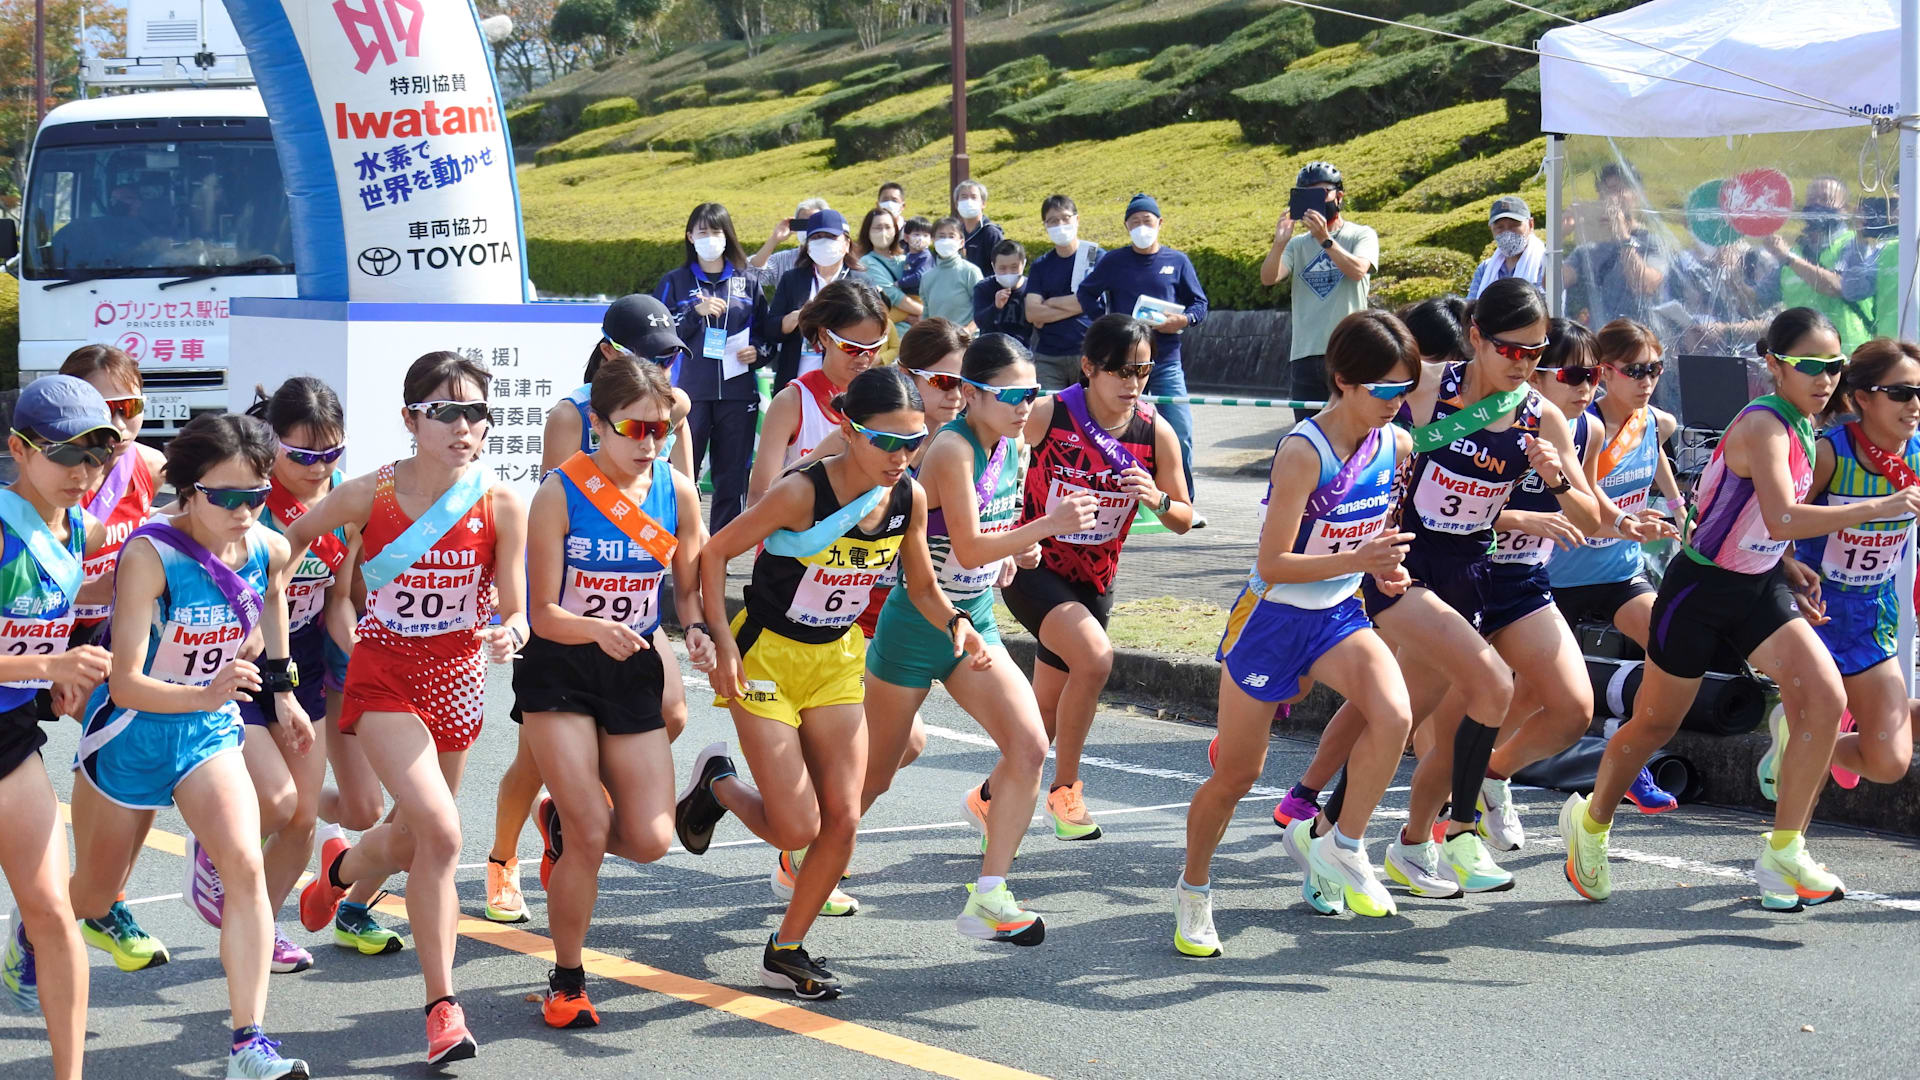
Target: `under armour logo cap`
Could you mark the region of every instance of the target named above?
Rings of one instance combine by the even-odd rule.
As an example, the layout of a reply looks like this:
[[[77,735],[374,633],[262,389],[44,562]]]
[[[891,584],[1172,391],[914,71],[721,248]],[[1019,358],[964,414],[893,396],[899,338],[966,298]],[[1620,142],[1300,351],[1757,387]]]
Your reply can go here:
[[[672,354],[689,352],[676,333],[674,319],[663,303],[651,295],[636,293],[621,297],[609,305],[602,322],[603,335],[621,349],[640,358],[671,360]]]

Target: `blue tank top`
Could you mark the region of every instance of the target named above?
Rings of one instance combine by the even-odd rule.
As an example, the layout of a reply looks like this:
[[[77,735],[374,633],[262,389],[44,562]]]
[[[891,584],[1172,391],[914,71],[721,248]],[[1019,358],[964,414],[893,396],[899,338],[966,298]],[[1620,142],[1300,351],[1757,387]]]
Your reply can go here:
[[[154,543],[166,575],[166,587],[157,603],[143,671],[152,678],[174,684],[204,686],[210,684],[223,666],[238,658],[243,640],[239,619],[226,598],[198,562],[168,545]],[[263,596],[267,590],[269,548],[264,538],[264,527],[256,525],[246,538],[248,559],[235,573]]]
[[[579,413],[582,429],[580,450],[592,454],[599,449],[599,438],[591,423],[590,407],[591,383],[579,387],[565,396],[564,400],[572,405]],[[670,430],[656,455],[663,461],[670,456],[677,437],[677,431]]]
[[[569,527],[564,546],[564,574],[558,603],[572,614],[621,622],[646,637],[660,624],[659,589],[666,567],[604,515],[565,473],[556,472],[566,496]],[[639,508],[671,533],[677,533],[677,501],[671,466],[662,458],[654,458],[651,487]]]
[[[73,599],[62,594],[49,573],[28,553],[25,542],[9,528],[0,526],[0,597],[5,605],[0,610],[0,653],[8,656],[53,655],[65,652],[74,626]],[[0,684],[0,711],[11,711],[31,701],[37,690],[51,686],[49,680],[23,680]],[[78,560],[84,557],[86,525],[84,512],[78,506],[68,509],[68,549]]]
[[[1623,582],[1642,572],[1644,557],[1639,543],[1623,538],[1589,538],[1582,546],[1569,550],[1555,549],[1547,566],[1552,586],[1562,588]],[[1631,515],[1646,508],[1661,454],[1657,415],[1649,407],[1643,411],[1645,426],[1639,443],[1625,453],[1606,475],[1600,477],[1600,490],[1622,510]],[[1591,421],[1595,432],[1604,431],[1604,420],[1596,404],[1583,418]]]
[[[1833,534],[1796,541],[1796,557],[1803,563],[1820,570],[1824,588],[1869,593],[1891,590],[1914,521],[1913,517],[1890,520],[1878,520],[1839,530]],[[1895,490],[1890,479],[1868,470],[1854,447],[1850,432],[1842,425],[1820,435],[1833,446],[1835,466],[1832,478],[1811,500],[1815,505],[1840,505],[1884,497]],[[1910,438],[1902,454],[1908,466],[1920,472],[1920,434]]]
[[[1308,512],[1302,516],[1292,548],[1294,554],[1325,555],[1354,550],[1381,530],[1391,511],[1391,497],[1396,468],[1396,438],[1392,428],[1383,430],[1371,460],[1361,468],[1351,489],[1340,504],[1321,516]],[[1347,574],[1321,581],[1268,584],[1255,572],[1249,574],[1248,589],[1270,601],[1308,610],[1329,609],[1355,593],[1365,574]],[[1315,488],[1332,480],[1343,464],[1317,423],[1309,418],[1282,437],[1279,446],[1290,438],[1302,438],[1313,447],[1320,460]],[[1273,495],[1270,481],[1264,504]]]
[[[1480,430],[1417,457],[1400,521],[1401,529],[1416,536],[1410,545],[1426,554],[1468,563],[1487,558],[1495,542],[1493,523],[1519,481],[1531,471],[1521,442],[1524,436],[1537,435],[1543,398],[1531,387],[1507,429],[1499,431]],[[1432,420],[1437,420],[1463,408],[1461,390],[1466,378],[1466,364],[1456,363],[1444,367]]]
[[[1494,563],[1507,566],[1539,567],[1547,565],[1559,549],[1553,540],[1514,530],[1502,530],[1497,533],[1495,546],[1491,558]],[[1546,513],[1559,512],[1559,499],[1547,490],[1543,480],[1536,472],[1529,471],[1514,489],[1505,509]],[[1568,468],[1580,468],[1592,432],[1591,417],[1583,413],[1573,418],[1570,424],[1576,460],[1562,465]]]

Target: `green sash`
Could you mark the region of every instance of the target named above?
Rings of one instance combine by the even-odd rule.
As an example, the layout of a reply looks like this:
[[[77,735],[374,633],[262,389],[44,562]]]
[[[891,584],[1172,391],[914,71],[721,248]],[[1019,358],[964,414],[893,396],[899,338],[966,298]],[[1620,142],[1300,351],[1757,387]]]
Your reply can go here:
[[[1426,453],[1480,430],[1520,407],[1530,391],[1530,387],[1523,385],[1516,389],[1484,398],[1472,406],[1458,410],[1446,416],[1414,429],[1412,433],[1414,453]]]

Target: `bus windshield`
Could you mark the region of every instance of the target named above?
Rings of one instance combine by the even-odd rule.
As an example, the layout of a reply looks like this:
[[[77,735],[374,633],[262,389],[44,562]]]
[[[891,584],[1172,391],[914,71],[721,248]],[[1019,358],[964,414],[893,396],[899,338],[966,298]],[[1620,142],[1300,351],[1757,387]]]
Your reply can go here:
[[[41,279],[103,276],[160,277],[217,273],[293,273],[289,209],[274,145],[268,138],[41,145],[31,162],[21,264],[24,278]]]

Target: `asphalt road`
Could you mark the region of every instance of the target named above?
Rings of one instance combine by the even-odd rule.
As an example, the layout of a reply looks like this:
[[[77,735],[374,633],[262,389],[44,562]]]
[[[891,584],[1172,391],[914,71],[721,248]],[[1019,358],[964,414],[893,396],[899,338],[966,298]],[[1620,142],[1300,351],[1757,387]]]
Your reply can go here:
[[[503,678],[496,677],[489,726],[475,750],[461,802],[466,844],[457,982],[482,1053],[452,1071],[462,1077],[892,1077],[909,1075],[1115,1077],[1300,1075],[1538,1077],[1576,1070],[1583,1077],[1893,1076],[1909,1073],[1919,1043],[1910,1012],[1920,987],[1911,958],[1920,914],[1920,847],[1906,840],[1835,829],[1817,830],[1817,850],[1861,898],[1790,916],[1763,912],[1746,877],[1763,823],[1749,814],[1690,807],[1660,818],[1621,816],[1613,898],[1602,906],[1579,901],[1562,879],[1553,793],[1519,794],[1531,838],[1504,862],[1520,879],[1514,891],[1457,901],[1401,900],[1401,917],[1381,921],[1311,915],[1260,794],[1245,804],[1215,863],[1216,918],[1228,955],[1208,962],[1179,958],[1171,947],[1170,888],[1180,867],[1185,803],[1205,773],[1208,730],[1115,711],[1102,714],[1089,746],[1088,799],[1107,836],[1065,845],[1036,825],[1012,879],[1019,896],[1048,919],[1047,942],[1034,950],[973,943],[951,929],[977,865],[975,833],[961,823],[960,796],[994,760],[976,726],[938,693],[924,712],[935,733],[927,752],[870,814],[847,888],[864,902],[856,917],[820,921],[807,942],[850,987],[837,1002],[805,1004],[761,992],[755,974],[760,947],[779,916],[766,884],[773,855],[730,819],[704,859],[676,851],[651,867],[608,861],[590,947],[598,952],[591,988],[604,1025],[587,1033],[548,1031],[527,996],[544,988],[544,901],[532,871],[538,834],[522,839],[532,922],[502,934],[479,920],[495,781],[514,749]],[[129,892],[144,925],[172,947],[172,964],[127,975],[93,952],[90,1077],[215,1076],[228,1029],[217,937],[176,901],[183,863],[161,836],[143,854]],[[366,959],[315,937],[313,970],[273,978],[269,1030],[324,1077],[425,1076],[420,982],[412,951]],[[47,1062],[38,1022],[0,1012],[0,1077],[39,1076]],[[691,723],[677,750],[683,777],[696,747],[730,735],[728,719],[695,691]],[[1264,783],[1290,784],[1313,747],[1274,742]],[[1369,844],[1375,861],[1405,795],[1394,792]],[[70,761],[75,729],[56,730],[47,760]],[[157,828],[181,836],[181,819],[167,812]],[[290,904],[282,924],[307,941]]]

